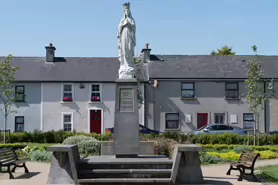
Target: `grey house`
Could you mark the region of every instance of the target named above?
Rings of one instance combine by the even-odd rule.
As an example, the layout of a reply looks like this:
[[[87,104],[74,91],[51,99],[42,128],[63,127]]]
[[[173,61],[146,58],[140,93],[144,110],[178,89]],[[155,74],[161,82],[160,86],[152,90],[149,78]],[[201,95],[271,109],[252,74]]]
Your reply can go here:
[[[55,57],[55,48],[52,44],[46,47],[46,57],[14,57],[12,61],[14,65],[20,68],[16,74],[15,90],[18,108],[14,107],[12,109],[17,112],[9,114],[8,118],[7,129],[20,132],[25,131],[33,131],[36,129],[44,131],[53,130],[58,130],[62,129],[68,131],[88,132],[104,133],[106,128],[114,127],[115,100],[116,90],[115,80],[118,74],[119,65],[118,58],[93,58],[71,57]],[[144,122],[144,103],[139,110],[139,120],[142,125]],[[4,117],[0,113],[0,129],[4,129]],[[144,92],[144,84],[140,85],[142,94]]]
[[[254,56],[199,56],[177,55],[150,55],[151,50],[147,48],[142,50],[143,53],[144,63],[148,65],[148,74],[150,83],[146,85],[145,100],[146,111],[145,124],[150,128],[162,131],[175,131],[188,132],[194,130],[211,123],[224,124],[230,124],[247,129],[253,129],[254,124],[254,116],[249,110],[248,104],[246,102],[247,87],[244,81],[247,77],[246,61]],[[267,94],[271,95],[270,101],[264,104],[265,108],[260,114],[258,127],[261,132],[278,129],[278,106],[277,95],[278,85],[277,81],[278,75],[278,56],[262,56],[259,58],[263,61],[264,75],[263,83]]]
[[[142,83],[140,87],[144,101],[139,111],[139,123],[155,130],[166,131],[190,132],[210,123],[227,124],[232,124],[247,129],[253,129],[254,115],[250,113],[246,99],[247,89],[244,83],[246,76],[246,62],[251,56],[197,56],[175,55],[156,55],[150,54],[151,50],[147,46],[142,52],[142,63],[140,67]],[[12,108],[17,112],[9,114],[7,128],[13,131],[32,131],[36,129],[44,131],[61,129],[71,131],[104,133],[106,128],[114,127],[115,98],[116,90],[115,81],[118,75],[119,62],[117,58],[93,58],[71,57],[55,57],[55,47],[51,45],[46,47],[46,57],[14,57],[12,63],[20,68],[16,75],[15,91],[19,108]],[[262,82],[266,93],[271,95],[270,101],[265,103],[265,108],[260,114],[259,130],[263,132],[278,129],[278,103],[277,99],[278,85],[278,56],[259,56],[263,63],[265,77]],[[4,117],[0,113],[0,129],[3,129]]]

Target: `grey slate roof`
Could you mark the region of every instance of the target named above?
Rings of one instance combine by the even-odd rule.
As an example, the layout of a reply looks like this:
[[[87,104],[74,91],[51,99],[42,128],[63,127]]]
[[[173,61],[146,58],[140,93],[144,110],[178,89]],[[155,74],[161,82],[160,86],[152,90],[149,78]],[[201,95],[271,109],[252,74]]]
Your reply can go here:
[[[12,63],[16,66],[20,68],[16,74],[16,80],[19,81],[75,81],[84,82],[88,81],[93,82],[113,82],[117,78],[119,66],[118,58],[67,58],[57,57],[56,60],[57,62],[52,63],[50,62],[46,62],[44,57],[13,57]]]
[[[247,61],[253,59],[253,56],[214,56],[206,55],[200,56],[180,55],[151,55],[151,62],[149,68],[150,78],[246,78],[247,69],[246,66]],[[278,56],[260,56],[260,59],[263,63],[264,78],[278,78]]]
[[[12,61],[14,65],[21,69],[17,71],[16,78],[17,81],[49,81],[80,82],[113,82],[117,79],[119,66],[118,58],[84,58],[72,57],[66,58],[60,57],[56,57],[56,62],[52,63],[46,62],[44,57],[14,57]],[[154,79],[155,78],[246,78],[246,64],[248,60],[252,59],[253,56],[213,56],[205,55],[201,56],[179,55],[151,55],[151,61],[149,64],[149,77]],[[263,62],[263,66],[265,78],[278,78],[278,56],[260,56],[260,58]],[[245,58],[245,62],[241,61]],[[4,58],[0,58],[1,61]]]

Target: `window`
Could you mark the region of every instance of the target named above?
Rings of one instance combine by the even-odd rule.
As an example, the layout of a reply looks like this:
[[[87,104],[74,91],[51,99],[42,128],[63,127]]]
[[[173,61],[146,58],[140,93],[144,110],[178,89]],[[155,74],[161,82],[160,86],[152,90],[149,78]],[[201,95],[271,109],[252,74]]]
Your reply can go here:
[[[23,85],[16,85],[15,88],[15,101],[18,102],[24,102],[25,100],[25,86]]]
[[[230,127],[226,125],[218,125],[217,130],[230,130]]]
[[[101,100],[101,92],[100,85],[98,84],[92,84],[91,87],[91,95],[90,97],[92,102],[100,102]]]
[[[165,116],[166,123],[165,126],[166,129],[179,129],[179,114],[177,113],[166,113]]]
[[[63,130],[66,131],[72,131],[72,113],[63,113]]]
[[[246,129],[254,129],[255,119],[254,114],[252,113],[243,113],[243,128]]]
[[[63,84],[63,101],[68,102],[69,102],[73,101],[73,87],[72,89],[73,85],[71,84]]]
[[[224,124],[225,122],[225,114],[223,113],[215,113],[214,116],[214,123],[217,124]]]
[[[194,98],[195,96],[195,84],[192,82],[188,83],[187,81],[186,83],[182,83],[181,88],[181,97],[184,98]]]
[[[217,130],[217,125],[214,125],[207,127],[208,130],[213,131]]]
[[[15,132],[24,132],[24,116],[15,116]]]
[[[226,82],[225,87],[225,97],[229,99],[235,99],[239,97],[238,88],[238,83],[236,82]]]

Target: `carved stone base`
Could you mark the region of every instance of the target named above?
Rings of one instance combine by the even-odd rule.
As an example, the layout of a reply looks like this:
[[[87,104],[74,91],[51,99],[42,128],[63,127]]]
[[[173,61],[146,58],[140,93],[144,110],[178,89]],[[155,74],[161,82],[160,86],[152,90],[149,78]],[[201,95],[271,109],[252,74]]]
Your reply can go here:
[[[189,145],[183,144],[185,145],[176,145],[173,156],[173,162],[172,173],[171,178],[172,184],[202,184],[203,182],[203,176],[201,168],[200,156],[199,153],[202,149],[202,147],[195,145]]]
[[[122,65],[121,67],[120,65],[119,74],[119,79],[129,79],[134,77],[134,70],[135,72],[134,68],[126,65]]]

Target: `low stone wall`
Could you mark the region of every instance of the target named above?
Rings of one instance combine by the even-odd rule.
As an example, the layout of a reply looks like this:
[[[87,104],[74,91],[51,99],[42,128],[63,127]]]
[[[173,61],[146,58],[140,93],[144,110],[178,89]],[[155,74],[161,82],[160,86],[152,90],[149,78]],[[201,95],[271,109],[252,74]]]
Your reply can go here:
[[[154,155],[154,142],[146,141],[140,141],[140,151],[139,155]],[[101,144],[101,155],[115,155],[114,148],[114,142],[112,141],[102,141]]]

